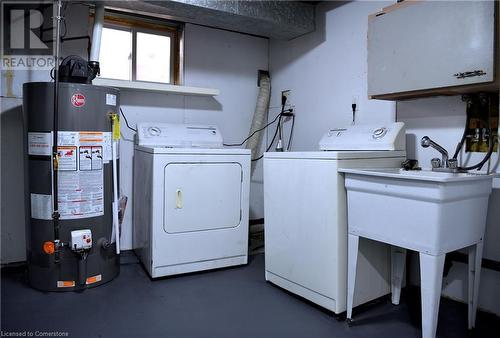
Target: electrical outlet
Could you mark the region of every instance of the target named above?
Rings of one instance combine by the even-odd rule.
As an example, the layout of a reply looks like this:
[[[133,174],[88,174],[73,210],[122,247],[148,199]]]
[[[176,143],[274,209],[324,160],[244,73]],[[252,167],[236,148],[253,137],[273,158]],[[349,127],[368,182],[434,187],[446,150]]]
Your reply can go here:
[[[289,98],[291,94],[291,90],[285,90],[281,92],[281,102],[285,101],[286,99],[286,103],[289,104],[290,104]]]

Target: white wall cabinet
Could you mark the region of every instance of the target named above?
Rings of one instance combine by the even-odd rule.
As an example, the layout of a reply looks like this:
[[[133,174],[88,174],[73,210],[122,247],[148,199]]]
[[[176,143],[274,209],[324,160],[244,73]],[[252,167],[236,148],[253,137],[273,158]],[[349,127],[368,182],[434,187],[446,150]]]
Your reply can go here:
[[[498,19],[495,1],[406,1],[385,8],[380,12],[369,16],[368,41],[368,94],[371,98],[390,99],[402,99],[422,96],[443,95],[451,95],[480,90],[498,90],[498,67],[495,63],[498,56],[498,44],[495,33],[498,29]]]

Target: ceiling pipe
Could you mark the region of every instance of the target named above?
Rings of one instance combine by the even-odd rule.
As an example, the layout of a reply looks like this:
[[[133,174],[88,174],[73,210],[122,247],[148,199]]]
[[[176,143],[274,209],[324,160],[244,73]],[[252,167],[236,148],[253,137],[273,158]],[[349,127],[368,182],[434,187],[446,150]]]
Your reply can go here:
[[[101,41],[102,34],[104,22],[104,4],[96,4],[93,28],[92,38],[91,45],[89,62],[89,66],[93,71],[95,75],[100,75],[99,57],[100,53]]]

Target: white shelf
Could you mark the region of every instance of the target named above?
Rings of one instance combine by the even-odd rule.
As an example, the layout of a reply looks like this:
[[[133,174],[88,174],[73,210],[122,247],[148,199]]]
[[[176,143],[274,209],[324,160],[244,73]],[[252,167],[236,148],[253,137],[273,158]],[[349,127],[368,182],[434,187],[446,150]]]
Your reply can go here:
[[[115,87],[124,90],[132,90],[154,92],[183,95],[206,96],[216,96],[220,94],[219,89],[195,87],[165,84],[149,82],[133,81],[119,80],[111,79],[97,78],[92,81],[93,85]]]

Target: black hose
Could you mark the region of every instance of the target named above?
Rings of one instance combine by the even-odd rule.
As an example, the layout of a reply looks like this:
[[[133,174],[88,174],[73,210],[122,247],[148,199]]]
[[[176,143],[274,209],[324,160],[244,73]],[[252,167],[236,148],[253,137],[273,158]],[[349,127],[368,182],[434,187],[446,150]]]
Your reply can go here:
[[[461,139],[457,147],[453,156],[453,159],[457,159],[458,155],[460,152],[464,144],[467,137],[468,131],[469,111],[469,106],[470,102],[467,102],[466,113],[466,120],[463,134]],[[464,98],[466,97],[464,96],[463,96]]]
[[[468,131],[467,120],[468,122],[468,117],[466,117],[466,123],[462,137],[459,143],[453,156],[453,159],[457,159],[458,155],[460,152],[464,144],[467,137]]]
[[[488,133],[489,137],[488,142],[489,140],[489,147],[488,151],[486,155],[483,159],[482,161],[475,165],[467,167],[459,167],[460,170],[468,171],[469,170],[473,170],[475,169],[480,170],[483,166],[490,158],[493,152],[494,147],[496,140],[494,139],[492,130],[491,125],[491,117],[489,113],[487,117],[488,121]]]
[[[491,125],[491,117],[488,113],[488,126],[489,144],[489,148],[487,153],[481,162],[471,166],[465,167],[459,167],[458,169],[466,171],[476,169],[480,170],[483,166],[490,158],[493,152],[494,146],[496,141],[493,136]],[[467,137],[468,132],[469,110],[469,105],[472,103],[468,101],[467,104],[468,106],[466,110],[466,122],[463,134],[461,139],[459,143],[453,156],[453,159],[457,159],[458,155],[460,152],[464,144]]]
[[[489,148],[488,152],[481,162],[475,165],[467,167],[459,167],[460,170],[464,170],[465,171],[477,169],[480,170],[485,163],[489,160],[493,152],[494,147],[495,143],[495,139],[494,141],[492,134],[491,136],[491,129],[489,129],[490,131]]]

